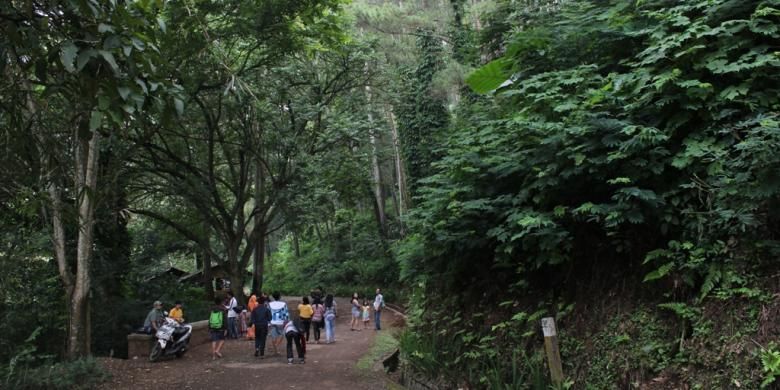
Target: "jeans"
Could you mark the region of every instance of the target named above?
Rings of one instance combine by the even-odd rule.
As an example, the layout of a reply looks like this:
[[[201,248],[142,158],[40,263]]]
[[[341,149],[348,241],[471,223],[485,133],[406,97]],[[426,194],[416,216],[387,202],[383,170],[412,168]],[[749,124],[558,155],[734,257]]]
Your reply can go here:
[[[334,342],[335,340],[334,332],[335,322],[335,317],[327,317],[325,318],[326,342]]]
[[[306,341],[308,341],[310,337],[310,328],[312,321],[309,319],[301,319],[301,323],[303,328],[301,333],[305,334],[305,337]]]
[[[238,338],[237,323],[236,319],[238,318],[236,317],[228,317],[228,330],[229,338],[236,339]]]
[[[324,326],[324,320],[322,321],[312,321],[313,326],[314,330],[314,340],[319,342],[320,338],[320,331]]]
[[[264,356],[264,354],[266,347],[266,340],[268,333],[268,326],[255,326],[255,348],[257,352],[258,352],[260,356]]]
[[[375,329],[377,330],[381,330],[380,323],[381,311],[377,310],[376,309],[374,313]]]
[[[301,334],[294,332],[290,332],[286,334],[287,344],[287,357],[290,362],[293,358],[293,352],[292,345],[294,341],[296,348],[299,359],[304,360],[304,353],[303,348],[301,342]]]

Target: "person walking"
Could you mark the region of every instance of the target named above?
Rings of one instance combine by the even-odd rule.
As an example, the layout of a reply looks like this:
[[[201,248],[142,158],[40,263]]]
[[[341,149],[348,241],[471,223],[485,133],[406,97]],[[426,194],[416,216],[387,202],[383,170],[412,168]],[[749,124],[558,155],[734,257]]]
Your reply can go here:
[[[351,331],[360,330],[359,328],[361,312],[361,305],[359,299],[358,292],[353,293],[350,303],[351,305],[351,321],[350,328],[351,326]]]
[[[292,345],[295,344],[300,364],[305,364],[305,349],[306,341],[304,336],[300,329],[301,329],[300,321],[296,319],[293,321],[287,321],[284,327],[284,332],[287,342],[286,347],[288,364],[293,364],[293,352]]]
[[[325,315],[324,315],[326,335],[326,344],[330,344],[335,342],[335,320],[337,316],[337,307],[333,297],[331,294],[327,294],[325,301]]]
[[[270,302],[269,306],[272,318],[270,323],[271,325],[270,330],[272,347],[273,347],[275,356],[279,354],[278,349],[284,337],[284,328],[285,322],[289,321],[289,312],[287,303],[281,300],[281,295],[278,291],[272,294],[274,301]]]
[[[315,343],[319,344],[321,333],[321,329],[323,329],[325,325],[324,321],[325,309],[320,298],[314,298],[312,309],[312,323],[314,330],[314,337]]]
[[[234,309],[238,306],[237,301],[232,291],[227,291],[228,299],[228,303],[226,307],[227,311],[228,321],[227,325],[228,333],[228,338],[234,339],[238,338],[237,320],[238,314]]]
[[[212,360],[222,357],[221,350],[224,344],[225,340],[227,317],[226,309],[221,299],[217,297],[214,301],[214,306],[212,307],[208,325],[212,348]]]
[[[247,329],[246,335],[248,340],[255,340],[255,327],[251,325],[251,317],[254,310],[258,305],[257,295],[252,294],[247,305],[248,313],[249,313],[250,325]]]
[[[313,309],[311,305],[308,297],[302,297],[302,303],[298,305],[299,316],[301,324],[303,328],[299,329],[305,336],[307,342],[309,341],[310,335],[310,328],[312,320],[313,313]]]
[[[383,295],[381,294],[381,290],[377,287],[375,299],[373,304],[374,308],[374,312],[375,330],[377,331],[381,330],[380,321],[381,313],[385,306]]]
[[[250,316],[251,324],[253,327],[255,335],[255,351],[254,356],[263,359],[266,346],[266,340],[268,333],[268,327],[272,318],[270,309],[264,305],[265,301],[262,295],[257,301],[257,303],[252,311]]]

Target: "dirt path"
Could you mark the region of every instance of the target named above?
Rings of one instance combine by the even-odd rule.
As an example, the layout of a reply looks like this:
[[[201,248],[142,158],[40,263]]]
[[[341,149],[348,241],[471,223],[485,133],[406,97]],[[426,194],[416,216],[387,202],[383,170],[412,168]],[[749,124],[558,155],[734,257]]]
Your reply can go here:
[[[254,341],[240,340],[228,340],[222,351],[224,357],[215,361],[211,359],[210,344],[195,346],[179,359],[169,359],[156,363],[151,363],[144,359],[130,360],[104,359],[104,365],[112,375],[112,379],[101,388],[108,389],[158,388],[162,385],[180,389],[320,389],[387,389],[385,380],[377,373],[357,370],[355,366],[358,360],[367,353],[373,342],[375,331],[371,329],[353,332],[349,330],[350,318],[347,299],[338,299],[339,315],[336,321],[335,344],[312,344],[307,344],[306,363],[289,365],[286,361],[286,343],[282,344],[279,356],[273,356],[269,340],[265,359],[254,358]],[[383,315],[383,325],[393,323],[392,312],[386,311]],[[297,302],[288,301],[291,307],[297,307]]]

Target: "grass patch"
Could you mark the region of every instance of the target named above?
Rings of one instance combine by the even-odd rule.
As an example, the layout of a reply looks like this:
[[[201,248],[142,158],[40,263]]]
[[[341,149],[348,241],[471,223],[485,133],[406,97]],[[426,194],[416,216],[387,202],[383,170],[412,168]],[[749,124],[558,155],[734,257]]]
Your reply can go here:
[[[372,346],[366,354],[358,361],[356,365],[359,370],[371,370],[374,365],[375,364],[386,355],[398,348],[398,341],[394,331],[381,331],[377,333]]]

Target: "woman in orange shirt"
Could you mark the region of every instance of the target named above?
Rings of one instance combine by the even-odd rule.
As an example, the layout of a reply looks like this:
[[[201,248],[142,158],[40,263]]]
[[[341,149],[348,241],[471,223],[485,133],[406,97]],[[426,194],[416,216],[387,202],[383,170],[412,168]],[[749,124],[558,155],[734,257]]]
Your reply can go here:
[[[253,294],[250,298],[248,303],[247,306],[248,309],[248,313],[252,313],[254,310],[258,305],[256,295]],[[247,329],[247,339],[250,340],[254,340],[255,338],[255,328],[256,327],[252,326]]]

